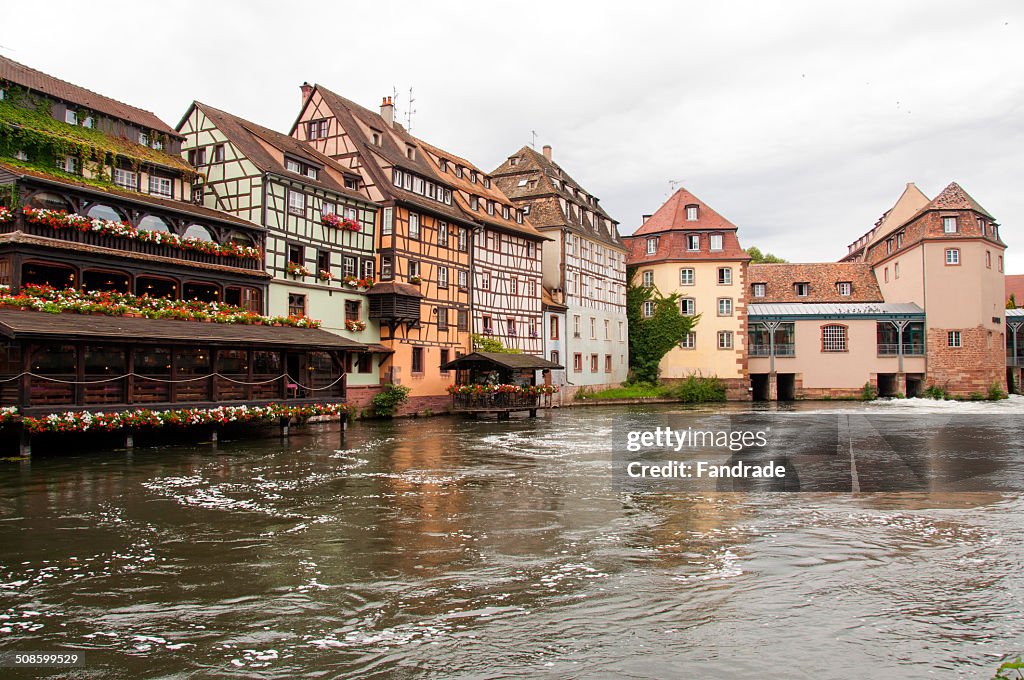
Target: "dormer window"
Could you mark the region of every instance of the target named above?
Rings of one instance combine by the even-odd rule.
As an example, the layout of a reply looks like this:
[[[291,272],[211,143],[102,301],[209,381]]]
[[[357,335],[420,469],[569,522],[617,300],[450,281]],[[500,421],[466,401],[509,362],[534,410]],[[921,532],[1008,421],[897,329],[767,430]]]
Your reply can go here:
[[[942,218],[943,226],[943,231],[948,234],[953,233],[957,233],[958,230],[957,219],[955,216],[947,216]]]
[[[987,229],[985,221],[981,218],[977,218],[977,222],[981,236],[986,236]]]
[[[488,199],[487,204],[487,212],[488,214],[493,216],[495,213],[495,205],[494,201]]]
[[[517,184],[518,187],[524,187],[528,185],[529,181],[528,179],[521,179]]]
[[[411,146],[407,146],[406,153],[408,159],[413,160],[416,158],[415,147]]]
[[[794,291],[797,297],[807,297],[809,293],[809,283],[805,282],[799,282],[794,284]]]
[[[531,206],[527,205],[523,207],[522,212],[523,215],[529,215],[530,213],[530,207]]]
[[[723,234],[710,234],[710,251],[723,251]]]
[[[477,182],[477,173],[475,170],[471,170],[470,173],[470,180],[473,184]]]
[[[147,146],[149,145],[149,136],[144,132],[140,132],[138,136],[138,142],[140,145]]]
[[[699,250],[700,246],[700,239],[699,235],[695,234],[689,234],[686,238],[687,246],[687,250],[691,251],[695,251]]]
[[[158,138],[154,138],[151,142],[151,147],[155,150],[163,150],[163,143],[162,139]],[[220,149],[223,149],[222,144]]]
[[[484,187],[486,188],[490,188],[491,186],[491,182],[490,178],[486,177],[485,177],[483,181]]]
[[[225,158],[225,152],[223,144],[218,144],[213,147],[213,163],[220,163],[224,162]]]
[[[375,146],[381,146],[382,137],[381,132],[373,131],[371,135],[371,143]]]
[[[442,158],[440,159],[439,160],[439,167],[442,173],[443,172],[447,172],[448,162],[446,159]]]
[[[311,167],[307,167],[305,171],[305,175],[310,178],[315,180],[318,179],[318,172],[317,168]]]
[[[509,162],[510,166],[516,166],[518,163],[519,158],[514,156],[509,158]]]
[[[77,111],[68,108],[65,112],[65,122],[72,125],[78,125]]]
[[[652,238],[648,238],[646,242],[646,254],[651,255],[656,254],[658,246],[658,240],[657,236]]]
[[[837,286],[837,291],[840,296],[850,296],[852,292],[852,282],[839,282],[835,285]]]
[[[86,116],[82,122],[82,126],[86,128],[93,128],[95,123],[93,116]]]
[[[686,221],[698,221],[698,205],[687,205],[686,208]]]
[[[502,215],[504,219],[508,220],[510,217],[510,210],[508,206],[507,205],[502,207]]]
[[[287,171],[299,174],[301,174],[301,165],[297,161],[290,159],[285,159],[285,167]]]
[[[470,208],[473,210],[479,210],[479,200],[477,196],[471,194],[470,199]]]
[[[766,283],[753,283],[752,286],[752,297],[762,298],[766,296]]]
[[[524,214],[522,210],[516,210],[516,212],[515,216],[516,222],[521,224],[523,221],[523,214]]]
[[[463,175],[464,171],[463,166],[459,165],[456,165],[456,176],[459,178],[463,178]]]

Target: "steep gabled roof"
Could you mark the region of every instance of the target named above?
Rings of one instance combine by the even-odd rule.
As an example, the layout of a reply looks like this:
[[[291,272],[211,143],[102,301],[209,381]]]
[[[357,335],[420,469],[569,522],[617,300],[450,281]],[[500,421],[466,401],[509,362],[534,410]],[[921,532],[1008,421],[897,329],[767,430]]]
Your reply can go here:
[[[529,146],[523,146],[490,174],[494,177],[531,174],[539,171],[549,178],[559,179],[557,187],[552,181],[545,182],[539,181],[536,187],[510,187],[505,191],[510,198],[524,198],[532,196],[541,196],[553,193],[573,202],[581,203],[580,194],[594,199],[593,203],[586,201],[581,201],[587,208],[614,222],[599,203],[597,197],[588,192],[557,163],[548,159],[541,153]],[[516,166],[511,165],[511,158],[517,158]]]
[[[323,187],[335,193],[364,201],[370,200],[359,192],[345,187],[326,172],[318,173],[317,179],[288,171],[281,160],[267,150],[265,144],[277,149],[284,154],[333,170],[341,174],[356,175],[355,171],[343,166],[304,142],[200,102],[194,102],[192,106],[199,110],[216,125],[219,130],[259,169],[286,177],[294,177],[297,181]]]
[[[19,86],[114,118],[121,119],[142,127],[166,133],[175,137],[181,137],[177,132],[153,113],[110,98],[82,87],[57,78],[4,57],[0,56],[0,81],[5,81]]]
[[[839,263],[804,263],[752,264],[748,266],[747,279],[749,284],[765,284],[765,293],[764,297],[750,297],[751,302],[762,303],[831,303],[884,302],[872,265],[862,262],[843,262]],[[847,296],[840,295],[836,284],[848,281],[851,285],[851,294]],[[797,283],[809,283],[808,296],[798,296],[795,289]]]
[[[930,210],[973,210],[993,220],[996,219],[979,204],[963,189],[956,182],[952,182],[934,199],[924,209],[925,211]]]
[[[705,231],[736,230],[737,227],[684,188],[680,188],[652,215],[631,235],[640,236],[669,231]],[[691,221],[686,219],[686,207],[695,205],[698,207],[698,215],[696,220]]]

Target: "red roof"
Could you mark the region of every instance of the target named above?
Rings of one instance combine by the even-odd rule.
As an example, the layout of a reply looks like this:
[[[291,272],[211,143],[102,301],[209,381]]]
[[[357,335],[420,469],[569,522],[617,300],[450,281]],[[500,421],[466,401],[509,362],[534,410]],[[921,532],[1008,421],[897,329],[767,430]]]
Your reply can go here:
[[[722,232],[723,239],[722,250],[710,251],[710,241],[707,235],[701,234],[699,251],[689,250],[686,241],[687,233],[682,231],[671,231],[649,236],[639,236],[623,237],[627,250],[627,265],[632,266],[672,261],[727,260],[750,260],[750,256],[740,246],[735,230]],[[656,252],[649,254],[647,244],[648,238],[657,238]]]
[[[0,56],[0,79],[11,83],[115,118],[124,120],[142,127],[166,133],[174,137],[181,135],[151,112],[124,103],[54,77],[4,57]]]
[[[1005,296],[1007,301],[1012,293],[1018,307],[1024,306],[1024,275],[1005,275]]]
[[[638,236],[673,230],[683,230],[687,231],[698,230],[706,231],[727,230],[736,230],[737,227],[684,188],[681,188],[670,198],[634,232],[632,236]],[[687,220],[686,207],[697,206],[697,220]]]

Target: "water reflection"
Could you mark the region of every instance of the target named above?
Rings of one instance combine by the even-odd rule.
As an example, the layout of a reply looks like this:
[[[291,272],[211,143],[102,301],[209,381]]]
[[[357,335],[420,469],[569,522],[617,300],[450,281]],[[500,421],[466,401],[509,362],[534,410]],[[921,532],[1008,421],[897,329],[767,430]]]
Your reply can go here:
[[[739,493],[623,490],[613,482],[610,462],[613,424],[620,411],[597,408],[498,424],[439,419],[358,425],[342,440],[338,432],[313,427],[284,445],[276,439],[65,457],[0,468],[0,650],[76,648],[109,677],[239,674],[272,677],[424,674],[498,677],[528,674],[636,676],[750,674],[784,678],[794,669],[821,677],[901,677],[925,673],[977,675],[995,667],[997,657],[1024,649],[1019,604],[1023,528],[1016,494],[929,492],[930,482],[914,493]],[[899,462],[914,479],[939,479],[967,467],[988,483],[1018,463],[997,450],[969,463],[956,459],[956,430],[935,433],[927,457]],[[862,491],[887,488],[888,480],[867,464],[858,469]],[[842,459],[837,478],[849,489],[849,459]],[[710,409],[663,408],[657,412],[710,413]],[[985,437],[966,422],[962,437]],[[902,439],[875,442],[899,450]],[[633,411],[641,422],[651,411]]]

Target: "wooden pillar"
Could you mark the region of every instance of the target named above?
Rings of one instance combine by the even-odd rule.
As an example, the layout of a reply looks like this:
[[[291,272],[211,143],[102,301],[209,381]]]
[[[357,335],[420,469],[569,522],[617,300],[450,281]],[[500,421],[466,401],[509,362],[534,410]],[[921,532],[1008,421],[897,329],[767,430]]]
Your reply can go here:
[[[128,375],[126,379],[125,390],[125,403],[130,404],[134,403],[134,398],[135,378],[134,374],[135,370],[135,349],[132,345],[126,348],[126,371]]]
[[[31,361],[35,346],[27,343],[22,345],[22,376],[20,380],[19,391],[19,401],[22,409],[31,405],[31,379],[28,374],[31,370],[32,365]]]
[[[177,374],[177,352],[172,348],[170,352],[170,371],[168,387],[168,403],[174,403],[177,401],[177,385],[175,382]]]
[[[208,387],[208,395],[211,402],[216,403],[219,401],[218,379],[216,375],[212,375],[209,379],[210,383]],[[215,347],[209,348],[210,368],[210,373],[213,374],[217,372],[219,350]]]
[[[281,379],[282,383],[280,391],[280,396],[283,400],[287,400],[288,394],[288,385],[289,379],[287,376],[288,369],[287,356],[287,351],[281,351],[281,361],[282,373],[287,375]]]
[[[252,401],[254,396],[254,387],[252,384],[254,381],[254,368],[253,364],[254,356],[254,352],[251,348],[246,350],[247,372],[247,380],[248,384],[245,389],[246,401]]]
[[[76,369],[77,383],[74,387],[74,403],[79,406],[84,405],[85,399],[85,389],[82,383],[85,378],[85,346],[80,344],[75,346],[76,350]]]

